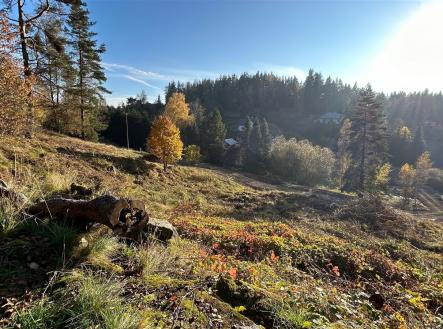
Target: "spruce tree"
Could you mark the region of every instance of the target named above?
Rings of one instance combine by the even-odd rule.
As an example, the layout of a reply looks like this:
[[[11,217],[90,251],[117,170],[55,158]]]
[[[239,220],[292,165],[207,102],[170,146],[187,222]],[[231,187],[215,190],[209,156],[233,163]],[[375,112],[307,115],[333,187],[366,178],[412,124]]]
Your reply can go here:
[[[201,132],[201,145],[204,156],[206,157],[208,161],[217,164],[221,164],[222,162],[225,150],[224,146],[224,142],[226,135],[226,128],[224,124],[219,110],[216,108],[208,114],[205,121],[204,127]]]
[[[376,99],[376,95],[369,85],[365,89],[361,90],[357,104],[351,116],[351,126],[349,130],[350,135],[349,152],[352,158],[352,163],[345,176],[346,182],[344,188],[365,191],[371,185],[375,176],[377,168],[387,159],[388,140],[387,125],[386,118],[382,106]]]
[[[239,162],[241,166],[246,167],[247,157],[249,146],[251,133],[253,128],[253,123],[250,117],[248,116],[245,121],[244,126],[244,128],[241,135],[240,141]]]
[[[103,86],[106,78],[101,62],[101,56],[105,51],[105,45],[98,45],[95,39],[96,33],[92,32],[91,27],[96,23],[89,20],[89,12],[86,7],[86,3],[80,0],[73,3],[67,21],[69,27],[68,32],[70,36],[71,55],[74,62],[74,66],[76,70],[76,80],[70,92],[74,96],[78,106],[80,114],[80,134],[83,139],[94,137],[97,131],[100,127],[100,113],[103,108],[103,98],[102,94],[108,92]]]
[[[246,155],[244,165],[247,170],[254,172],[258,172],[264,170],[264,151],[263,147],[264,145],[263,138],[261,121],[256,117],[253,122],[252,129],[249,135],[249,141],[248,146],[246,151]]]
[[[270,155],[271,148],[272,142],[272,137],[267,120],[264,117],[261,121],[262,144],[262,150],[264,161],[266,164],[268,162]]]
[[[409,156],[409,162],[412,163],[421,155],[427,150],[427,148],[423,130],[422,126],[419,126],[416,131],[414,137],[412,141],[411,149],[411,153]]]

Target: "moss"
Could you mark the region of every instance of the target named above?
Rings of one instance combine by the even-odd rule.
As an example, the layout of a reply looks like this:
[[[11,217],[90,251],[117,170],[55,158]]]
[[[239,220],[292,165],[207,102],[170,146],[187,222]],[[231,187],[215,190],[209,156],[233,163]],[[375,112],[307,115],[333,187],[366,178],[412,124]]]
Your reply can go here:
[[[169,314],[166,313],[155,309],[149,308],[148,309],[144,309],[141,313],[141,320],[138,328],[143,329],[153,329],[170,328],[170,324],[168,325],[169,321],[168,323]]]
[[[192,285],[192,281],[177,279],[167,276],[159,274],[152,274],[154,275],[149,275],[143,278],[143,280],[147,286],[152,288],[169,287],[187,286]]]

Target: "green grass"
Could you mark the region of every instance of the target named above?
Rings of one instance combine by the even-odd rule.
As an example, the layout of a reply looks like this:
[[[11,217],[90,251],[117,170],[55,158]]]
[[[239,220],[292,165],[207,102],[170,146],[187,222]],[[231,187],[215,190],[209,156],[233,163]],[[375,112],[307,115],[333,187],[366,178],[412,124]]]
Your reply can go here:
[[[92,188],[95,196],[107,193],[144,200],[151,216],[170,220],[178,229],[182,238],[174,239],[166,245],[150,241],[140,244],[122,240],[110,234],[108,228],[94,227],[87,232],[76,231],[61,222],[22,220],[19,210],[4,202],[0,208],[0,258],[5,265],[0,267],[0,294],[17,302],[12,318],[4,319],[0,310],[0,327],[51,328],[206,328],[215,323],[222,323],[222,328],[275,322],[281,328],[403,328],[437,328],[443,325],[442,315],[438,313],[443,303],[442,226],[438,224],[395,215],[380,222],[364,215],[355,219],[351,211],[337,219],[333,214],[318,209],[330,204],[321,197],[311,198],[298,191],[272,191],[253,189],[236,181],[223,170],[175,166],[165,173],[159,164],[146,161],[143,153],[51,134],[43,133],[30,142],[8,137],[0,146],[0,177],[33,200],[68,190],[72,182]],[[236,300],[223,299],[216,283],[228,276],[239,289]],[[376,308],[369,299],[374,292],[382,293],[385,303],[382,308]],[[14,155],[20,159],[16,176],[11,171]],[[35,271],[28,266],[35,261],[40,267]]]

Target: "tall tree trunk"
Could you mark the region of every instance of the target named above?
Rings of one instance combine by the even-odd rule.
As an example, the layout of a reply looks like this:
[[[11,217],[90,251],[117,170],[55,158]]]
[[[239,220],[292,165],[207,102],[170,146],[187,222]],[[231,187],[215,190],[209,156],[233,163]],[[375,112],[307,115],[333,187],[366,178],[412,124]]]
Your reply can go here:
[[[25,79],[29,79],[32,74],[29,62],[29,56],[27,44],[26,24],[23,11],[24,1],[22,0],[17,0],[18,19],[19,29],[20,41],[23,63],[24,73]],[[32,92],[31,88],[27,95],[28,97],[27,105],[28,111],[28,130],[25,137],[31,138],[33,137],[34,129],[34,110],[32,102]]]
[[[85,129],[84,125],[85,113],[84,107],[83,88],[83,55],[81,49],[79,52],[79,77],[80,97],[80,105],[81,125],[81,137],[84,141],[85,137]]]
[[[365,189],[365,180],[366,160],[366,152],[367,132],[367,112],[365,109],[364,120],[363,132],[362,145],[362,150],[360,168],[360,187],[363,192]]]

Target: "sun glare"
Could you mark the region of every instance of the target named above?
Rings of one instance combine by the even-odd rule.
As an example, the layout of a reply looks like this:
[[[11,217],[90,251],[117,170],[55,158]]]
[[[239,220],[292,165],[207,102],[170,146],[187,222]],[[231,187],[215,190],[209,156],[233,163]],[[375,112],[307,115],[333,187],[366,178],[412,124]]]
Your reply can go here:
[[[372,83],[377,90],[389,92],[400,90],[412,92],[427,89],[438,93],[443,87],[443,1],[425,2],[419,9],[398,26],[392,35],[387,38],[387,42],[373,62],[369,66],[369,72],[364,79]]]

